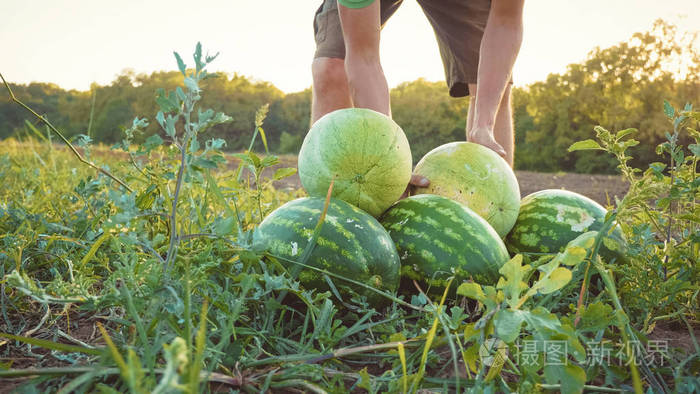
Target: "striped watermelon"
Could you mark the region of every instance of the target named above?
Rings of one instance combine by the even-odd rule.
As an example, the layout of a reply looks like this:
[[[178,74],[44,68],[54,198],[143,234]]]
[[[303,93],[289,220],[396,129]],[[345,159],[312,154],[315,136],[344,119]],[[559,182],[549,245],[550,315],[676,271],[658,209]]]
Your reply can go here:
[[[381,223],[389,232],[397,247],[402,265],[401,274],[404,281],[414,279],[429,283],[433,291],[439,291],[445,287],[448,277],[455,275],[454,290],[460,282],[470,278],[481,284],[495,284],[499,277],[498,271],[509,258],[505,245],[493,228],[483,219],[464,205],[441,196],[426,194],[422,194],[403,199],[392,206],[381,218]]]
[[[302,185],[309,195],[321,197],[326,195],[331,181],[335,177],[333,197],[349,202],[375,216],[379,215],[400,197],[406,188],[411,176],[412,159],[408,142],[402,129],[390,118],[380,113],[368,109],[356,108],[348,108],[329,113],[314,123],[304,140],[298,158],[298,169]]]
[[[400,264],[396,248],[392,240],[377,220],[358,208],[339,200],[331,199],[319,237],[315,246],[306,264],[358,281],[378,289],[391,292],[396,291],[399,279]],[[256,230],[254,236],[254,241],[263,244],[271,254],[299,262],[324,208],[325,199],[315,197],[297,199],[284,204],[267,216]],[[329,287],[322,273],[305,267],[300,272],[298,278],[305,288],[326,291]],[[348,286],[360,294],[365,294],[370,302],[381,303],[385,298],[372,291],[336,278],[331,278],[341,294],[348,294],[343,289]],[[291,272],[295,264],[280,260]]]
[[[506,239],[506,243],[511,253],[555,253],[560,251],[570,242],[586,232],[600,230],[604,222],[607,211],[598,203],[580,194],[563,190],[549,189],[532,193],[522,199],[519,215],[515,225]],[[609,236],[604,240],[601,255],[609,257],[616,257],[621,260],[625,253],[626,243],[620,228],[616,226]]]
[[[506,161],[490,149],[478,144],[467,142],[452,142],[433,149],[420,160],[416,166],[414,173],[427,177],[430,181],[429,187],[416,189],[416,193],[425,193],[441,195],[462,203],[482,217],[494,228],[501,238],[506,236],[516,221],[520,203],[520,192],[518,183],[514,173]]]

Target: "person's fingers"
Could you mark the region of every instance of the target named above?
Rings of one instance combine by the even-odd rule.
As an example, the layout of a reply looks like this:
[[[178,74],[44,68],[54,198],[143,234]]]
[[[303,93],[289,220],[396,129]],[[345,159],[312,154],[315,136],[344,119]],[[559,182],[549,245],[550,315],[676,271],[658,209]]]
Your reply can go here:
[[[415,188],[420,187],[425,187],[429,186],[430,182],[427,178],[416,174],[412,174],[409,183],[406,188],[404,192],[399,199],[400,200],[405,198],[413,194]]]
[[[412,174],[410,181],[410,185],[412,185],[418,187],[425,187],[429,186],[430,182],[427,178],[417,174]]]

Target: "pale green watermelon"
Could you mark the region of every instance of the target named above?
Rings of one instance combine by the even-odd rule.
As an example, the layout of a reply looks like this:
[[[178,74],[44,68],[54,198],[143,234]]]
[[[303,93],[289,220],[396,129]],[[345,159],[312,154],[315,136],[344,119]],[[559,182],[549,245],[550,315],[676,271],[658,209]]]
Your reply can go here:
[[[405,190],[411,176],[412,157],[407,139],[401,128],[390,118],[380,113],[368,109],[356,108],[336,110],[324,116],[313,125],[305,138],[298,157],[298,170],[302,185],[309,195],[322,197],[326,195],[332,179],[335,179],[332,196],[354,205],[368,212],[374,216],[378,216],[400,197]]]
[[[377,289],[390,292],[396,291],[399,279],[400,264],[396,248],[391,238],[377,220],[360,209],[340,200],[331,199],[319,237],[315,246],[306,264],[360,282]],[[325,202],[323,198],[312,197],[293,200],[281,206],[266,217],[254,233],[254,241],[263,245],[272,254],[290,260],[299,261],[308,243],[319,220]],[[330,290],[322,272],[303,267],[297,277],[304,287],[321,291]],[[384,304],[387,300],[375,292],[339,279],[331,278],[337,289],[343,294],[347,293],[344,289],[351,288],[355,291],[366,296],[373,303]],[[295,263],[280,261],[290,271],[294,271]]]
[[[515,225],[506,238],[507,248],[513,253],[556,253],[562,250],[570,242],[587,232],[598,231],[602,228],[607,211],[601,205],[587,197],[571,191],[552,189],[547,189],[533,193],[523,198],[521,204],[520,212]],[[601,255],[609,260],[614,258],[618,261],[624,260],[626,251],[626,241],[619,226],[615,226],[612,231],[603,240]]]
[[[422,158],[416,166],[414,173],[430,179],[430,185],[425,188],[418,188],[415,192],[440,195],[462,203],[486,220],[496,231],[501,238],[506,236],[516,221],[520,204],[520,192],[518,183],[514,173],[506,161],[491,150],[481,145],[469,142],[452,142],[433,149]]]
[[[396,203],[382,215],[380,221],[396,244],[402,266],[401,273],[403,281],[417,280],[430,285],[432,291],[442,292],[449,277],[454,276],[453,291],[463,281],[471,279],[481,284],[495,284],[499,277],[499,270],[510,258],[503,242],[496,232],[486,221],[464,205],[444,197],[435,195],[425,194],[408,197]]]

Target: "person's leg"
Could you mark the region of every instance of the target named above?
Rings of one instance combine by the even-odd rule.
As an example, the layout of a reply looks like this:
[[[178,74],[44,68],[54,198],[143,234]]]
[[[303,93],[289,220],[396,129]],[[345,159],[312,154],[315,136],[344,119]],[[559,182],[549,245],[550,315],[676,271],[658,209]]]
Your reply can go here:
[[[339,5],[338,10],[346,49],[345,60],[345,67],[350,94],[354,106],[371,109],[391,116],[388,85],[380,63],[379,48],[381,26],[380,13],[380,1],[378,0],[366,7],[354,9]]]
[[[493,130],[495,141],[506,151],[506,156],[504,157],[512,168],[514,164],[514,132],[511,99],[511,84],[507,84],[500,102]]]
[[[316,44],[316,49],[311,67],[313,84],[312,89],[311,124],[329,112],[339,109],[352,107],[344,65],[345,51],[342,31],[338,15],[337,0],[324,0],[314,16],[314,36]]]
[[[324,115],[335,110],[345,108],[349,108],[353,106],[349,91],[345,68],[345,64],[344,59],[340,58],[320,57],[314,59],[312,63],[312,74],[313,78],[312,93],[311,124]]]
[[[473,126],[475,109],[475,100],[473,94],[469,99],[469,105],[467,117],[466,122],[466,131],[468,135]],[[471,84],[471,82],[468,86],[469,91],[474,92],[476,91],[476,84]]]
[[[312,64],[312,73],[313,79],[311,120],[312,124],[322,116],[334,110],[352,107],[353,105],[348,85],[344,61],[346,52],[341,25],[338,13],[337,0],[325,0],[317,12],[314,19],[314,32],[317,47]],[[382,27],[395,12],[401,4],[403,0],[380,0]]]
[[[511,92],[511,86],[510,82],[506,87],[496,114],[493,130],[496,142],[504,149],[506,154],[504,158],[512,168],[514,161],[514,131],[512,115]],[[476,101],[473,95],[470,100],[466,124],[467,136],[474,126],[475,103]],[[476,84],[469,84],[469,89],[472,93],[476,91]]]

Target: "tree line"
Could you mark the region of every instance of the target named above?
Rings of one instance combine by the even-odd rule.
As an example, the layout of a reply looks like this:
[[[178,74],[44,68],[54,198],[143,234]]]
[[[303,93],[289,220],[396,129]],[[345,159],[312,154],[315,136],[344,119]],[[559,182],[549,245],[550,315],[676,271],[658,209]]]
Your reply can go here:
[[[593,50],[583,62],[569,65],[565,73],[549,75],[546,80],[513,89],[513,107],[516,144],[516,169],[539,171],[568,171],[586,173],[614,173],[615,165],[610,158],[591,151],[568,153],[566,148],[576,141],[593,137],[593,126],[602,125],[610,131],[633,127],[639,130],[636,138],[641,142],[633,151],[635,166],[655,161],[655,148],[671,128],[662,111],[664,98],[679,108],[687,102],[700,105],[700,55],[694,45],[697,41],[695,36],[678,32],[676,26],[658,20],[651,30],[634,34],[629,40],[608,48]],[[124,130],[136,116],[154,119],[157,109],[155,99],[158,88],[171,91],[182,84],[182,75],[176,71],[141,74],[126,70],[107,86],[93,85],[89,91],[65,90],[51,83],[10,84],[16,96],[48,119],[68,136],[88,135],[94,142],[109,144],[122,140]],[[263,127],[270,147],[276,153],[297,153],[309,126],[311,89],[286,94],[268,82],[254,80],[237,74],[216,73],[202,83],[202,107],[221,111],[233,117],[233,123],[217,126],[207,132],[210,138],[223,138],[227,143],[227,151],[246,150],[252,134],[256,110],[266,103],[271,105]],[[448,97],[444,83],[420,79],[394,87],[391,92],[393,118],[406,132],[416,161],[431,149],[444,143],[464,139],[468,98],[456,99]],[[8,100],[0,100],[0,139],[28,133],[25,119],[31,119],[23,109]],[[141,139],[157,132],[157,123],[152,121]]]

